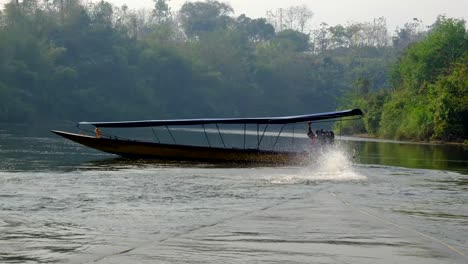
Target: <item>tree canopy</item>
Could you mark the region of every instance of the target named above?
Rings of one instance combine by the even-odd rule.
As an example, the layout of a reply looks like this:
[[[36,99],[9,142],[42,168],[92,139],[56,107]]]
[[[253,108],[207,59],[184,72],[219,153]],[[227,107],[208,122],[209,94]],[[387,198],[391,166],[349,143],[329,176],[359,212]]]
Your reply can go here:
[[[447,18],[441,16],[432,26],[427,36],[409,47],[390,71],[390,77],[392,92],[387,92],[384,99],[379,93],[365,94],[366,100],[355,98],[353,103],[363,106],[378,122],[365,121],[367,132],[389,138],[425,140],[433,139],[438,140],[462,140],[468,138],[468,77],[467,73],[468,57],[468,33],[465,26],[465,21]],[[374,104],[373,109],[368,103]]]

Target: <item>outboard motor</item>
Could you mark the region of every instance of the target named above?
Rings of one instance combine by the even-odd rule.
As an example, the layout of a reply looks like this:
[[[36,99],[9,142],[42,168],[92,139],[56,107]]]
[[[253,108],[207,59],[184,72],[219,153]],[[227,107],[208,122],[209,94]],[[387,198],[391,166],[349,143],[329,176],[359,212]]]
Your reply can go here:
[[[328,131],[321,129],[316,131],[317,141],[320,144],[325,144],[330,145],[334,143],[335,136],[333,131]]]

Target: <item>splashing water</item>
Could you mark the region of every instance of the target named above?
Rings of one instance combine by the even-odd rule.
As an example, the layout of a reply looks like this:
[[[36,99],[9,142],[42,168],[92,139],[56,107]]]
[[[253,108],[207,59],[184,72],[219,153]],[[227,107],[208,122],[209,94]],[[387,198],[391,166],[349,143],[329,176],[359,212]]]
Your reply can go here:
[[[335,146],[322,151],[319,156],[313,167],[309,167],[311,170],[310,176],[315,179],[318,180],[345,181],[365,180],[368,178],[361,175],[356,172],[353,166],[353,161],[351,156],[347,152],[340,148]]]
[[[310,163],[306,167],[300,168],[294,172],[294,175],[284,175],[280,177],[274,177],[273,183],[281,183],[285,184],[298,183],[306,183],[327,181],[336,182],[359,181],[363,181],[367,180],[367,177],[359,174],[353,165],[352,153],[349,153],[338,146],[333,146],[331,147],[324,148],[312,154]]]

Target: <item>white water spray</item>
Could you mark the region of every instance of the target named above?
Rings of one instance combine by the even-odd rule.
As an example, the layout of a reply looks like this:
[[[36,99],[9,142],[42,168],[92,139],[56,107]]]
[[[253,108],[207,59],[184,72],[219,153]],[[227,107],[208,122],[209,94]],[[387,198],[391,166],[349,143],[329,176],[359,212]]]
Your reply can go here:
[[[287,175],[278,176],[274,177],[273,182],[286,184],[297,183],[323,182],[326,181],[333,182],[364,181],[368,178],[358,173],[353,162],[353,157],[354,153],[343,149],[338,146],[331,146],[321,149],[315,149],[310,155],[310,162],[304,167],[298,168],[293,172],[289,171]]]
[[[327,148],[320,152],[316,157],[316,161],[311,164],[306,169],[310,170],[307,174],[312,178],[316,180],[343,181],[358,181],[365,180],[368,178],[357,173],[353,165],[353,159],[352,157],[353,153],[349,153],[338,146],[332,146],[334,147]]]

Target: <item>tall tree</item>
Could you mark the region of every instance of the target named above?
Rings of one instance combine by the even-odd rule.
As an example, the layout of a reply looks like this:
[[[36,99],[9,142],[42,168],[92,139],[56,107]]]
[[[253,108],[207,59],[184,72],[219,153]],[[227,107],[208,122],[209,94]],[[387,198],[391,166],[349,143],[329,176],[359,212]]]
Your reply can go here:
[[[157,23],[160,24],[165,21],[166,21],[170,18],[171,14],[171,11],[168,2],[170,0],[153,0],[155,4],[154,7],[153,11],[153,15],[155,18]]]
[[[232,22],[232,18],[229,15],[233,13],[232,7],[227,4],[212,0],[210,0],[203,2],[186,2],[181,8],[179,12],[179,18],[182,25],[187,36],[192,37],[197,36],[204,32],[212,32],[219,29],[225,28]]]
[[[267,16],[268,22],[275,26],[276,31],[281,31],[286,29],[290,29],[299,31],[302,33],[306,33],[307,25],[312,18],[314,14],[307,5],[301,5],[299,6],[291,6],[284,9],[280,8],[274,11],[268,11]]]
[[[286,24],[287,22],[289,24],[289,28],[297,30],[304,34],[308,23],[312,18],[314,14],[306,5],[301,5],[299,6],[292,6],[286,9]]]
[[[402,28],[397,28],[393,37],[392,38],[392,43],[395,48],[399,50],[401,50],[405,48],[411,43],[415,42],[419,40],[424,36],[424,32],[422,30],[422,25],[421,21],[416,18],[414,18],[412,22],[407,23],[406,22]]]

